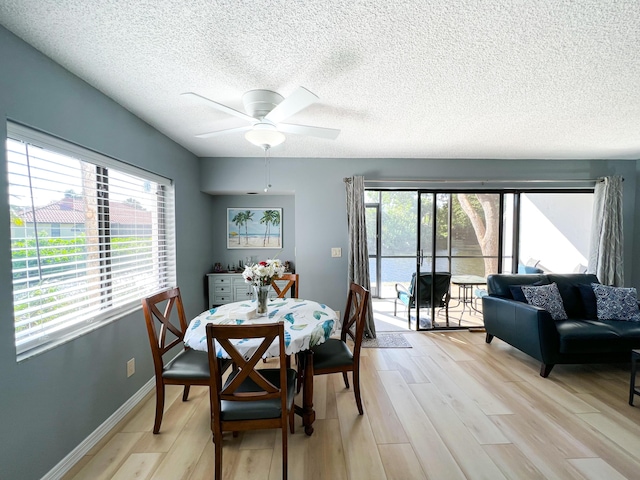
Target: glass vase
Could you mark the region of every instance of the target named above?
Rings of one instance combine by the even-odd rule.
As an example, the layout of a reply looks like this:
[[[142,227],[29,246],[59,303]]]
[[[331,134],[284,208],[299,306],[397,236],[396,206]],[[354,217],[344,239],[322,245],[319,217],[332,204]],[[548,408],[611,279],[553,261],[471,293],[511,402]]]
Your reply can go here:
[[[267,307],[268,293],[270,288],[270,284],[265,286],[254,286],[254,297],[257,303],[256,312],[258,316],[265,316],[267,313]]]

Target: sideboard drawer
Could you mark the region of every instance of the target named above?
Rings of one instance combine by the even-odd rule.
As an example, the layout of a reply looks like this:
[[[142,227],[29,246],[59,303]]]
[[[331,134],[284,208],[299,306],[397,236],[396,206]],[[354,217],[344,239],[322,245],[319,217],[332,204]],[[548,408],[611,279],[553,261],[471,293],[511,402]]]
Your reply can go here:
[[[213,302],[210,302],[212,306],[215,305],[220,305],[233,302],[234,301],[231,295],[215,295],[213,299]]]
[[[212,274],[207,274],[208,286],[209,308],[216,306],[242,300],[247,300],[252,298],[251,294],[252,290],[249,284],[246,283],[241,273],[214,273]]]

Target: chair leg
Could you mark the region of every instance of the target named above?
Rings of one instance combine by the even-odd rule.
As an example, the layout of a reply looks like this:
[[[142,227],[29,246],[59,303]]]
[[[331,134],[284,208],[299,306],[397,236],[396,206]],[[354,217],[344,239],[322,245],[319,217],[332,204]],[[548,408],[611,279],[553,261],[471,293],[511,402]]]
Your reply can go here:
[[[347,388],[349,388],[349,384],[347,372],[342,372],[343,377],[346,389]]]
[[[398,298],[394,299],[394,316],[398,315],[397,314],[397,299]]]
[[[446,303],[445,308],[445,316],[447,327],[449,324],[449,316],[448,307],[448,303]],[[459,321],[459,325],[460,327],[460,323]]]
[[[222,433],[221,429],[216,429],[216,432],[214,432],[213,439],[215,452],[214,457],[214,480],[222,480]]]
[[[293,434],[295,433],[295,406],[292,406],[292,407],[289,413],[289,423],[290,433]]]
[[[153,424],[153,433],[160,433],[160,425],[162,422],[162,415],[164,412],[164,383],[160,383],[156,382],[156,418]]]
[[[286,425],[282,424],[282,476],[283,480],[287,480],[288,476],[288,455],[287,448],[288,450],[287,434],[287,430]]]
[[[162,420],[163,416],[164,402],[164,384],[156,382],[156,411],[153,432],[155,434],[159,433]]]
[[[187,401],[188,399],[189,394],[190,390],[190,385],[185,385],[183,394],[182,401]]]
[[[363,415],[363,408],[362,404],[360,391],[359,374],[359,370],[357,367],[353,372],[353,377],[354,391],[356,403],[358,409],[359,415]]]

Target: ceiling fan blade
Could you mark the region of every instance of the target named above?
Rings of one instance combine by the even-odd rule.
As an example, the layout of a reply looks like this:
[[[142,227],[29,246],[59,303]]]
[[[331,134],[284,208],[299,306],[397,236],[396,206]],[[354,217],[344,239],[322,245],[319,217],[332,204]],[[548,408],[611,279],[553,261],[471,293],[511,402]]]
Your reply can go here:
[[[250,116],[244,113],[227,106],[214,101],[198,94],[193,92],[185,92],[180,95],[186,95],[194,97],[200,101],[204,101],[206,103],[210,106],[228,114],[236,116],[252,123],[256,123],[258,121]]]
[[[337,138],[341,131],[339,129],[335,129],[322,127],[309,126],[294,124],[286,124],[282,123],[277,125],[277,129],[285,133],[313,136],[321,138],[332,139],[332,140]]]
[[[225,135],[238,132],[244,132],[252,129],[253,125],[244,126],[228,129],[211,132],[208,132],[195,135],[195,137],[200,138],[208,138]]]
[[[319,97],[303,87],[298,87],[292,94],[287,97],[269,113],[264,118],[272,123],[276,124],[300,111],[317,101]]]

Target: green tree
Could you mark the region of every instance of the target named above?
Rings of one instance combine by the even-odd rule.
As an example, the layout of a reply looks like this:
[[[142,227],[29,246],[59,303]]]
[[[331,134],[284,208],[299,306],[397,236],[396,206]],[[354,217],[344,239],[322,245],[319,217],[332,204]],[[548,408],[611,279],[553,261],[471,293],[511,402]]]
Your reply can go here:
[[[265,210],[263,216],[260,220],[260,224],[265,224],[265,233],[263,241],[263,246],[267,246],[268,237],[270,233],[270,225],[278,226],[280,223],[280,215],[279,211],[275,210]]]
[[[246,222],[246,217],[245,212],[239,212],[233,217],[232,221],[236,226],[238,229],[238,243],[239,245],[241,241],[240,236],[240,227],[244,226]]]
[[[245,229],[245,245],[249,246],[248,227],[248,222],[253,221],[253,217],[254,213],[249,210],[246,210],[244,215],[245,221],[245,225],[244,223]]]
[[[461,209],[465,212],[472,226],[484,257],[485,269],[485,274],[494,273],[498,270],[498,260],[496,257],[498,253],[498,247],[499,225],[500,218],[499,213],[499,203],[495,194],[457,194]]]

